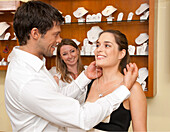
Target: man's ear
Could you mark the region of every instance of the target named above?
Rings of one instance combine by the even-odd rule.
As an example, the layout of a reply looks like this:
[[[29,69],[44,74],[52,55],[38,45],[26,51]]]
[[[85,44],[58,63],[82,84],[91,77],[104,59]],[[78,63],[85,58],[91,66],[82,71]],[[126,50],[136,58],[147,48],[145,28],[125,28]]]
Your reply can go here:
[[[32,38],[37,40],[40,36],[39,30],[36,28],[32,28],[31,33],[32,34],[30,34]]]
[[[124,49],[122,49],[119,54],[119,59],[125,58],[124,57],[126,54],[126,50]]]

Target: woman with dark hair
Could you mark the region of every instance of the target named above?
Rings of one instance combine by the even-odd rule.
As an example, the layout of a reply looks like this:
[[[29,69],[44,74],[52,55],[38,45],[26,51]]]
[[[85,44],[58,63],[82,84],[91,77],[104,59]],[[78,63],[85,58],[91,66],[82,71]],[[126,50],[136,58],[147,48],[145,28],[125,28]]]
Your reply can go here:
[[[103,71],[103,75],[99,78],[95,80],[94,80],[89,84],[88,89],[86,101],[86,103],[93,102],[94,102],[98,99],[101,98],[117,89],[122,83],[124,74],[123,70],[129,62],[128,46],[128,42],[126,36],[122,33],[120,31],[114,30],[107,30],[100,33],[96,48],[94,52],[95,52],[95,57],[97,66],[101,67]],[[131,96],[121,104],[117,110],[112,112],[113,113],[95,127],[94,131],[102,130],[105,131],[128,131],[130,125],[131,119],[132,121],[133,131],[147,131],[147,107],[146,98],[141,86],[137,81],[133,86],[131,90]]]

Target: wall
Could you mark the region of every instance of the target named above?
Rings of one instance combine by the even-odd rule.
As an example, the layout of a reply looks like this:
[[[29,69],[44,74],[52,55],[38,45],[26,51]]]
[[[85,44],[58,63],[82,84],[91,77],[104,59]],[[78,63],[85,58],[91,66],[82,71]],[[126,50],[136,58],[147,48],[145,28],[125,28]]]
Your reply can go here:
[[[6,113],[4,101],[4,84],[6,71],[0,71],[0,132],[2,131],[7,132],[12,130],[11,127],[9,119]]]
[[[170,89],[170,43],[170,0],[159,0],[158,3],[158,18],[157,39],[158,43],[157,48],[157,74],[156,79],[157,77],[157,95],[153,98],[147,100],[148,104],[148,130],[153,131],[170,131],[170,103],[169,99]]]
[[[155,51],[157,58],[154,58],[157,60],[155,65],[158,69],[155,69],[157,73],[155,76],[156,80],[157,80],[156,84],[157,88],[157,95],[153,98],[151,98],[147,99],[148,107],[148,131],[168,131],[170,132],[170,103],[169,99],[170,91],[170,51],[169,53],[170,47],[170,19],[169,15],[170,11],[170,0],[158,0],[158,10],[157,41],[157,47]],[[11,127],[9,121],[9,119],[6,114],[5,110],[4,101],[4,85],[5,71],[0,71],[0,131],[11,131]]]

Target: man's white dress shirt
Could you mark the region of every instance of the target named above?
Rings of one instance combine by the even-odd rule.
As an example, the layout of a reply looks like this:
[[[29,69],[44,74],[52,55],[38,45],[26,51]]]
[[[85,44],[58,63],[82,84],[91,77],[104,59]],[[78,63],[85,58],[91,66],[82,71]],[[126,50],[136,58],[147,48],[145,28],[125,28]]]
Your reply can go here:
[[[59,88],[56,82],[53,77],[46,68],[44,64],[44,61],[33,55],[27,52],[20,50],[18,45],[13,50],[9,56],[8,60],[10,61],[7,71],[5,83],[5,100],[7,112],[9,116],[12,125],[13,131],[41,132],[44,131],[52,132],[56,131],[66,131],[65,127],[79,127],[86,130],[90,129],[110,114],[113,110],[117,109],[122,101],[127,98],[130,94],[129,90],[125,86],[121,86],[112,93],[100,99],[93,103],[89,103],[81,106],[78,100],[75,100],[79,93],[85,90],[84,88],[90,81],[85,75],[83,71],[79,77],[70,84],[63,88]]]
[[[56,66],[53,66],[49,71],[53,77],[56,76],[59,78],[59,84],[58,84],[60,89],[63,89],[61,88],[65,87],[70,84],[70,83],[62,81],[61,78],[61,74],[60,73],[56,71]],[[79,95],[75,98],[74,99],[78,100],[81,105],[83,105],[84,104],[87,92],[87,86],[85,86],[84,90],[78,94]],[[69,75],[71,79],[71,83],[73,81],[75,81],[71,75]],[[85,70],[87,67],[88,66],[84,66]]]

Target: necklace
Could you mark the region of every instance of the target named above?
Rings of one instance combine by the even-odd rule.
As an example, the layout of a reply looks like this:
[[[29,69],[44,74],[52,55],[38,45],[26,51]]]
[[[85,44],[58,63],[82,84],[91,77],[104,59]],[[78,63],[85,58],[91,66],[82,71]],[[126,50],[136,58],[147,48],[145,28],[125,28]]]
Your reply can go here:
[[[97,77],[97,89],[99,98],[103,97],[104,94],[111,89],[112,89],[121,84],[123,81],[122,81],[119,83],[114,85],[114,86],[107,89],[103,92],[101,93],[102,92],[98,92],[100,91],[99,86],[99,79]],[[96,73],[97,75],[97,71],[96,69]]]
[[[98,90],[99,98],[103,97],[104,94],[111,89],[113,89],[114,88],[122,83],[122,81],[119,83],[114,85],[114,86],[107,89],[102,93],[99,92],[100,91],[98,86],[97,85],[98,89]]]

